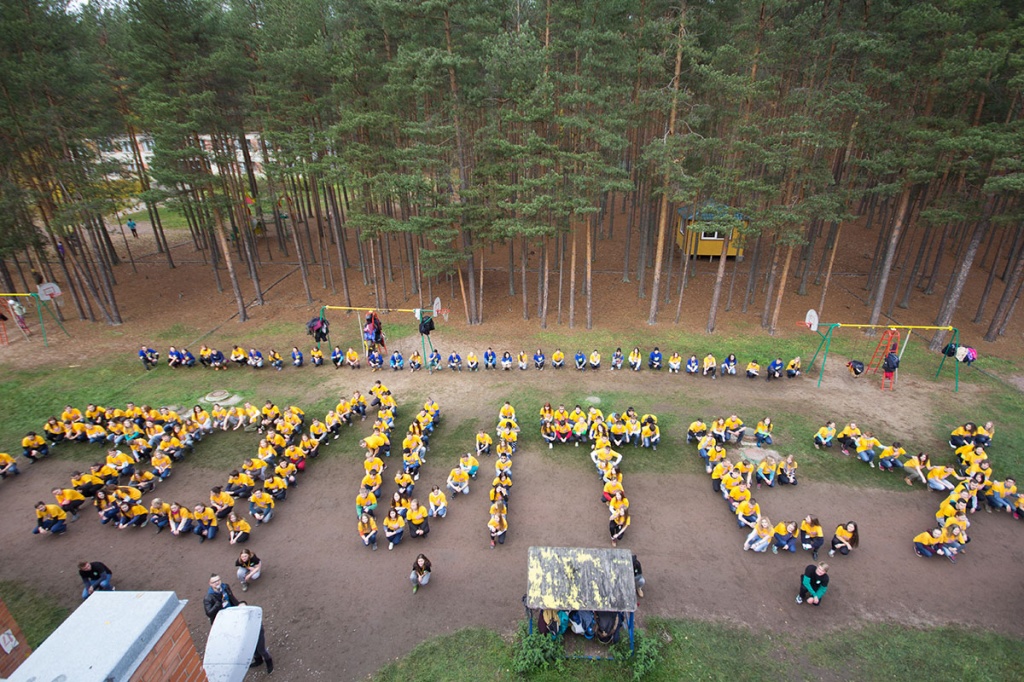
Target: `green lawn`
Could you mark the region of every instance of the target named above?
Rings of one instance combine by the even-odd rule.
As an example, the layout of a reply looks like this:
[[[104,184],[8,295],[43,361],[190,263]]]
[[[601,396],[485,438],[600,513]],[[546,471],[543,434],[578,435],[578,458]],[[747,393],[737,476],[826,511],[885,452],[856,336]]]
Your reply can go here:
[[[0,581],[0,596],[21,628],[30,646],[35,649],[58,627],[69,614],[68,610],[58,605],[56,601],[50,597],[35,591],[18,582],[10,581]]]
[[[806,638],[755,632],[741,628],[697,621],[649,618],[644,636],[657,643],[658,652],[653,668],[639,676],[646,682],[676,682],[680,680],[813,680],[824,679],[869,680],[967,679],[994,682],[1018,678],[1024,662],[1024,647],[1020,641],[994,633],[954,628],[920,629],[884,624],[838,630],[824,635]],[[466,629],[422,643],[405,657],[382,668],[372,679],[376,682],[407,680],[464,681],[522,679],[513,672],[516,649],[519,645],[487,629]],[[632,660],[600,661],[571,659],[553,661],[549,668],[525,675],[525,679],[548,682],[571,679],[587,682],[615,682],[634,679]]]

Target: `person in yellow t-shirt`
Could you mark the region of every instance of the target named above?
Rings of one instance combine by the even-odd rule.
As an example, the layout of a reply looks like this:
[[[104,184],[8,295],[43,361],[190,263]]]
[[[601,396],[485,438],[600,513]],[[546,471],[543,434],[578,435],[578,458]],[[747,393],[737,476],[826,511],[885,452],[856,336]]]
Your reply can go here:
[[[861,435],[861,431],[855,422],[849,422],[836,436],[836,440],[840,443],[842,451],[844,455],[849,455],[849,448],[856,448],[857,440]]]
[[[709,376],[713,379],[717,378],[716,374],[717,368],[717,360],[713,354],[709,353],[703,358],[702,365],[702,376]]]
[[[496,514],[492,514],[488,524],[488,529],[490,540],[490,547],[494,549],[496,543],[503,545],[505,542],[508,526],[506,517]]]
[[[864,432],[861,437],[856,440],[856,452],[859,459],[864,462],[869,463],[871,469],[875,467],[874,459],[876,454],[874,449],[882,447],[882,443],[869,432]]]
[[[399,515],[396,509],[391,508],[383,522],[385,529],[385,536],[389,543],[388,549],[392,550],[395,546],[401,542],[406,526],[406,520]]]
[[[49,504],[39,501],[35,506],[37,521],[37,526],[32,530],[33,534],[46,535],[50,534],[55,535],[60,535],[66,532],[67,528],[67,514],[58,504]]]
[[[429,517],[445,518],[447,511],[447,499],[445,494],[438,485],[432,487],[429,497]]]
[[[44,438],[38,435],[34,432],[28,432],[22,440],[23,454],[32,463],[49,454],[49,448]]]
[[[365,546],[370,547],[373,551],[377,551],[377,525],[374,519],[366,514],[362,514],[358,520],[357,529],[361,540]]]
[[[454,495],[469,493],[469,474],[460,467],[456,466],[451,471],[447,481],[447,489]]]
[[[609,521],[609,531],[611,538],[611,543],[612,547],[616,547],[618,542],[623,536],[629,526],[631,521],[628,509],[619,509],[611,514]]]
[[[744,551],[753,550],[756,552],[766,552],[768,547],[774,536],[774,526],[768,517],[762,516],[757,522],[745,540],[743,546]]]
[[[273,518],[274,512],[275,502],[272,496],[268,493],[261,489],[256,489],[249,498],[249,505],[250,515],[254,518],[257,523],[268,523]]]
[[[415,538],[426,538],[430,531],[428,519],[429,512],[427,508],[419,504],[417,500],[414,498],[409,501],[409,508],[406,514],[406,518],[410,532],[410,537]]]
[[[564,368],[565,359],[565,355],[560,349],[556,349],[551,357],[552,365],[553,369],[560,369]]]
[[[227,517],[226,525],[229,535],[229,544],[240,544],[248,541],[251,533],[251,526],[245,519],[240,517],[232,511]]]
[[[121,530],[130,527],[141,528],[148,524],[148,511],[146,507],[138,503],[132,503],[123,501],[118,504],[118,513],[114,526]]]
[[[803,549],[807,551],[812,551],[812,558],[817,561],[819,549],[824,545],[824,539],[823,530],[817,516],[809,515],[804,518],[800,525],[800,541]]]
[[[760,373],[761,368],[759,364],[756,360],[752,360],[747,364],[745,372],[747,377],[753,379],[758,378]]]
[[[777,554],[780,549],[795,553],[797,548],[797,538],[796,540],[797,527],[796,523],[792,521],[785,521],[777,524],[774,528],[774,540],[772,548],[773,554]]]
[[[834,557],[837,551],[844,556],[848,555],[859,543],[859,533],[856,523],[851,521],[837,527],[833,538],[831,542],[831,548],[829,551],[829,556]]]
[[[929,531],[924,531],[913,538],[915,553],[919,556],[929,558],[937,554],[941,556],[945,554],[943,550],[941,541],[942,531],[936,528]]]
[[[816,432],[813,439],[814,449],[819,449],[822,447],[831,448],[836,434],[835,422],[830,420]]]

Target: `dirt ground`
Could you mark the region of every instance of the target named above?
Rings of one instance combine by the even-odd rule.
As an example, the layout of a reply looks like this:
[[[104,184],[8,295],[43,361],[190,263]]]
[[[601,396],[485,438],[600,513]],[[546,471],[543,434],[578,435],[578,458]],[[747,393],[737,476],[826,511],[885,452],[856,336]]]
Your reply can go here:
[[[478,482],[468,498],[454,501],[448,518],[433,523],[429,539],[371,553],[357,540],[352,502],[361,468],[353,435],[333,446],[351,455],[317,460],[270,525],[261,528],[250,545],[265,560],[265,575],[244,597],[265,608],[269,645],[282,680],[359,680],[428,637],[476,624],[509,632],[521,618],[527,548],[532,545],[607,546],[607,516],[599,501],[599,480],[584,466],[561,464],[539,445],[532,409],[519,408],[525,435],[516,461],[508,543],[492,552],[486,540],[486,492]],[[909,538],[932,524],[939,497],[922,491],[904,494],[803,480],[798,488],[759,491],[762,508],[773,520],[819,514],[827,531],[850,518],[861,524],[862,547],[849,557],[834,559],[830,595],[820,609],[797,608],[793,601],[799,575],[810,556],[754,555],[740,551],[743,538],[731,515],[690,461],[677,475],[630,474],[630,451],[623,466],[634,520],[623,544],[641,557],[649,584],[639,615],[706,618],[794,634],[818,634],[829,628],[880,620],[919,625],[959,623],[1024,636],[1019,610],[1022,587],[1006,579],[1006,569],[1024,559],[1013,519],[983,514],[973,517],[971,551],[956,565],[914,557]],[[30,505],[67,477],[74,465],[56,460],[30,466],[21,478],[0,484],[1,538],[5,547],[0,579],[22,579],[73,607],[77,602],[76,560],[100,559],[114,568],[118,589],[171,589],[190,601],[185,613],[200,651],[210,628],[200,606],[210,572],[230,576],[236,552],[223,537],[205,545],[146,530],[119,533],[85,517],[60,539],[30,536]],[[294,265],[278,262],[263,269],[268,305],[250,309],[255,322],[243,325],[229,318],[236,311],[229,293],[217,294],[209,267],[197,263],[169,271],[144,237],[136,242],[139,274],[119,268],[118,299],[127,324],[117,328],[69,321],[70,340],[51,329],[48,352],[19,338],[0,352],[4,365],[50,364],[55,372],[97,353],[124,353],[127,376],[139,372],[133,353],[141,342],[165,348],[171,341],[152,340],[176,324],[223,338],[269,322],[280,330],[295,322],[294,333],[281,332],[267,338],[281,350],[309,341],[301,326],[323,303],[341,300],[320,287],[318,267],[312,272],[316,306],[306,306]],[[908,379],[897,395],[879,394],[875,382],[849,382],[833,362],[835,384],[808,397],[803,385],[790,383],[768,393],[764,383],[728,379],[700,392],[716,413],[736,409],[749,422],[768,409],[850,418],[888,432],[930,422],[935,386]],[[411,407],[401,400],[429,383],[447,421],[435,440],[435,449],[463,419],[494,421],[504,394],[518,385],[552,391],[552,374],[529,371],[515,376],[419,375],[384,376],[400,401],[399,429],[408,425]],[[484,327],[466,329],[445,283],[439,293],[453,310],[448,327],[480,348],[512,338],[522,326],[520,299],[507,297],[507,274],[489,270]],[[614,330],[641,325],[648,303],[638,302],[634,319],[614,313],[635,296],[633,285],[621,285],[621,272],[596,275],[595,327]],[[858,300],[864,256],[843,252],[824,318],[865,321],[869,312]],[[196,500],[227,475],[184,465],[158,492],[165,499]],[[683,308],[685,329],[703,329],[713,270],[703,262]],[[614,377],[616,390],[658,395],[691,378],[644,373]],[[612,386],[609,373],[566,373],[558,376],[558,392],[587,396]],[[779,328],[788,335],[819,298],[814,287],[809,297],[787,296]],[[418,551],[428,554],[436,569],[430,585],[413,597],[406,578]],[[330,370],[328,380],[340,395],[367,389],[376,376]],[[755,329],[762,294],[750,314],[722,313],[719,329],[725,334]],[[453,462],[429,457],[417,493],[442,482]],[[933,314],[916,294],[910,311],[897,312],[901,323],[928,323]],[[1019,354],[1020,319],[1004,339],[982,353]],[[683,400],[658,407],[686,423],[701,410]],[[977,328],[958,318],[968,343],[981,338]],[[419,305],[414,297],[399,303],[401,287],[393,282],[391,305]],[[672,323],[674,300],[650,335]],[[218,386],[210,374],[196,388],[197,397]],[[353,269],[349,277],[361,300],[370,301]],[[958,317],[971,318],[977,303],[966,300]],[[180,261],[198,259],[183,245],[175,250]],[[582,305],[578,306],[577,329],[584,340]],[[697,458],[688,450],[678,453],[681,462]],[[487,256],[497,267],[508,255]],[[807,451],[805,458],[838,456]],[[370,427],[357,423],[361,438]]]

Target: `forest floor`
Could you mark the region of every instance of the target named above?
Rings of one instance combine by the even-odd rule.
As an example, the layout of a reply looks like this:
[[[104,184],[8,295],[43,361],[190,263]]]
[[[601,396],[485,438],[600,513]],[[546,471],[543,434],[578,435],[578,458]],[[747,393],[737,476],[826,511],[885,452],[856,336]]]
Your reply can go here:
[[[139,274],[120,267],[117,295],[126,324],[117,327],[68,322],[69,338],[47,324],[50,347],[19,338],[0,350],[4,373],[2,442],[11,444],[69,401],[172,402],[187,406],[211,390],[223,387],[248,399],[296,403],[316,417],[337,399],[382,378],[399,400],[398,434],[428,394],[441,404],[443,417],[416,492],[419,498],[442,481],[479,428],[493,429],[501,403],[509,399],[518,410],[524,435],[516,459],[508,543],[492,551],[486,542],[486,472],[467,498],[454,501],[448,518],[433,523],[430,538],[371,553],[356,538],[353,503],[362,460],[357,441],[369,433],[369,423],[356,423],[315,462],[270,525],[257,529],[250,546],[265,562],[265,575],[244,597],[266,609],[268,640],[280,675],[289,680],[361,679],[428,638],[474,625],[509,633],[521,618],[527,548],[534,545],[607,546],[607,517],[585,449],[543,449],[534,418],[543,402],[576,404],[595,397],[605,412],[634,408],[660,416],[665,440],[657,453],[627,449],[623,467],[634,520],[623,544],[641,557],[649,584],[638,615],[709,620],[798,637],[879,621],[917,627],[954,623],[1024,637],[1019,608],[1022,596],[1005,571],[1023,560],[1016,522],[1006,515],[972,517],[970,552],[956,565],[916,558],[909,539],[930,526],[941,498],[809,444],[814,429],[827,418],[871,427],[885,443],[899,437],[910,451],[927,450],[942,460],[951,456],[942,436],[959,423],[989,419],[998,402],[1009,416],[1019,403],[981,373],[987,361],[1009,376],[1020,359],[1020,322],[1015,322],[1001,342],[982,345],[983,361],[965,371],[959,394],[952,394],[952,371],[947,365],[939,382],[928,378],[939,360],[914,346],[896,392],[881,392],[874,376],[854,381],[842,369],[847,356],[870,357],[874,339],[841,338],[821,389],[815,389],[816,374],[774,384],[729,377],[714,381],[656,373],[562,372],[400,374],[287,368],[282,372],[143,371],[134,354],[139,345],[214,345],[226,351],[232,342],[288,354],[293,344],[308,352],[304,323],[326,303],[340,303],[314,282],[317,304],[306,306],[295,265],[275,261],[262,269],[267,305],[249,309],[254,321],[239,324],[229,292],[218,295],[209,266],[183,264],[196,256],[188,246],[175,248],[182,266],[169,271],[143,236],[136,243]],[[716,336],[702,335],[713,276],[704,262],[687,293],[682,326],[673,325],[675,298],[653,328],[645,325],[647,306],[615,271],[595,275],[594,331],[585,331],[581,298],[574,329],[556,325],[554,304],[546,331],[537,327],[532,275],[530,323],[521,320],[521,299],[507,296],[507,274],[500,292],[488,285],[482,327],[466,327],[449,285],[434,287],[453,313],[432,336],[442,350],[494,349],[600,347],[607,360],[616,345],[723,355],[733,348],[744,364],[752,353],[811,356],[819,337],[795,326],[819,297],[786,295],[777,338],[762,334],[755,313],[723,312]],[[70,444],[20,477],[0,484],[0,538],[6,550],[0,580],[19,580],[72,608],[77,601],[76,560],[101,560],[113,567],[118,589],[173,590],[190,601],[185,614],[201,651],[210,628],[200,606],[210,572],[231,576],[236,551],[223,537],[206,544],[145,530],[118,532],[85,515],[63,538],[30,536],[31,505],[99,451]],[[756,491],[765,514],[778,521],[817,513],[828,531],[851,518],[860,524],[862,544],[851,556],[833,559],[832,586],[821,609],[793,610],[797,577],[811,557],[754,555],[741,551],[742,533],[712,489],[684,435],[689,420],[737,412],[750,425],[768,413],[777,424],[777,448],[800,459],[802,478],[798,488]],[[256,434],[215,434],[157,491],[161,498],[194,505],[256,446]],[[823,319],[866,322],[859,253],[842,252]],[[1019,464],[1020,429],[1006,418],[992,455],[998,469]],[[411,315],[385,315],[392,346],[407,352],[419,343]],[[413,597],[407,581],[413,558],[423,550],[436,568],[429,586]],[[968,286],[958,319],[967,344],[981,335],[968,321],[977,287]],[[335,344],[356,345],[357,321],[333,315]],[[903,324],[931,322],[922,296],[915,295],[911,308],[896,315]],[[353,269],[350,282],[361,302],[373,300]],[[417,296],[400,299],[392,282],[391,306],[419,305]]]

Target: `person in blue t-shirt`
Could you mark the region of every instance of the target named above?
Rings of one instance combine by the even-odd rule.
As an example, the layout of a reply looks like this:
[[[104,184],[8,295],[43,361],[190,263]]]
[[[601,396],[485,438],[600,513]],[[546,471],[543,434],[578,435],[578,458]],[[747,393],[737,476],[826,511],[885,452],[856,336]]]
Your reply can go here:
[[[663,359],[662,354],[659,348],[655,347],[649,355],[648,365],[651,370],[661,370]]]
[[[769,381],[774,378],[775,379],[781,378],[785,366],[781,358],[776,358],[769,363],[766,373],[766,381]]]
[[[543,370],[544,368],[546,358],[544,354],[539,348],[533,356],[534,365],[537,370]]]
[[[393,371],[401,371],[404,367],[404,358],[399,350],[396,349],[393,353],[389,361],[390,366]]]
[[[685,369],[688,374],[696,374],[699,368],[699,364],[696,355],[692,354],[688,359],[686,363]]]
[[[291,354],[292,362],[293,366],[298,367],[302,367],[304,362],[304,357],[301,351],[297,347],[293,347]]]
[[[156,366],[160,355],[154,350],[144,345],[139,350],[138,355],[145,368],[147,371]]]
[[[497,357],[495,352],[490,347],[484,352],[484,357],[485,369],[496,369],[497,361]]]
[[[375,347],[369,354],[367,359],[372,371],[377,371],[383,368],[384,361],[380,352]]]
[[[585,371],[586,367],[586,363],[587,359],[585,354],[579,349],[574,356],[575,368],[580,371]]]
[[[190,368],[195,366],[196,362],[196,357],[186,348],[184,348],[179,351],[179,355],[181,360],[181,364],[186,367]]]
[[[448,356],[448,367],[453,371],[462,371],[462,359],[459,353],[454,351]]]
[[[335,365],[336,369],[340,369],[344,360],[344,354],[340,347],[341,346],[335,346],[331,353],[331,362]]]

